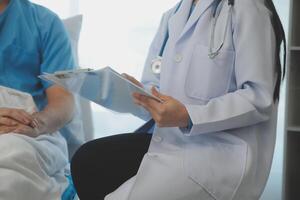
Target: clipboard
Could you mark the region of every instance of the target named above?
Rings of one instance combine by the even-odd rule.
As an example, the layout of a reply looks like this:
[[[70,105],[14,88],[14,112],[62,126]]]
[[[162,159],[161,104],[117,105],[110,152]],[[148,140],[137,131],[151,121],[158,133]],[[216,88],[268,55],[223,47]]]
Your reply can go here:
[[[162,103],[162,100],[151,94],[151,92],[133,83],[111,68],[110,67],[106,67],[99,70],[85,69],[66,71],[60,71],[53,74],[44,74],[38,77],[43,80],[59,85],[63,87],[67,90],[71,92],[89,100],[110,110],[120,113],[130,113],[143,119],[145,118],[145,110],[141,107],[135,104],[134,105],[132,94],[137,93],[153,98],[157,101]]]

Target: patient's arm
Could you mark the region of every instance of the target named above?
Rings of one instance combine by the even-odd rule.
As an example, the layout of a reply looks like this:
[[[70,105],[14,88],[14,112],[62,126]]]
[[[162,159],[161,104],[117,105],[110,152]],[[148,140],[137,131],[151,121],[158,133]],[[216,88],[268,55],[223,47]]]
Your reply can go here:
[[[46,90],[47,100],[48,100],[48,104],[45,109],[40,112],[33,114],[33,116],[35,119],[35,125],[38,126],[34,129],[28,126],[21,125],[15,132],[31,136],[37,136],[42,134],[51,133],[55,132],[61,128],[72,119],[74,111],[74,100],[72,95],[64,89],[58,86],[52,86]]]
[[[34,117],[37,119],[38,123],[39,130],[41,134],[47,133],[51,133],[56,131],[63,127],[67,123],[73,118],[74,110],[74,100],[73,95],[61,87],[57,86],[52,86],[46,90],[47,97],[48,103],[44,110],[38,113],[34,114]]]

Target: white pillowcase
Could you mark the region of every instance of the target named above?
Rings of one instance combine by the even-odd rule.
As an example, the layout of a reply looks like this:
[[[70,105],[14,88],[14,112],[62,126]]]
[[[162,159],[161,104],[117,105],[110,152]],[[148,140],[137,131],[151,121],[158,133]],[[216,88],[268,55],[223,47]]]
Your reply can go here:
[[[71,41],[72,48],[74,55],[75,63],[77,67],[79,63],[78,60],[78,43],[79,41],[82,24],[83,17],[81,16],[83,15],[76,15],[76,16],[63,20],[63,22],[68,33]]]
[[[15,89],[8,88],[3,86],[0,86],[0,105],[1,107],[17,109],[22,109],[31,114],[38,111],[38,110],[31,95],[27,93],[15,90]]]

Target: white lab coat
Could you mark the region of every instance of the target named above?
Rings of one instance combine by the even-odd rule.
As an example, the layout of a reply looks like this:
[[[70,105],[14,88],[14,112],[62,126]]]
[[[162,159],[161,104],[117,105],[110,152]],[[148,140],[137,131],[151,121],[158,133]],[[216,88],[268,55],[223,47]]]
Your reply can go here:
[[[219,55],[211,60],[208,55],[212,17],[212,6],[213,0],[200,0],[187,22],[192,0],[184,0],[180,8],[174,15],[175,7],[164,14],[157,34],[151,46],[144,70],[143,81],[146,87],[157,86],[162,93],[173,97],[179,100],[186,106],[193,123],[193,128],[189,132],[176,128],[160,128],[156,127],[148,153],[144,157],[137,175],[123,184],[114,192],[107,196],[105,200],[232,200],[251,200],[259,198],[265,186],[269,173],[274,150],[276,131],[277,107],[273,102],[273,93],[275,86],[275,35],[271,24],[270,13],[264,5],[263,0],[236,0],[228,27],[225,43]],[[229,8],[226,0],[220,8],[215,34],[215,47],[223,40],[227,14]],[[160,78],[153,74],[150,65],[151,61],[158,55],[166,34],[169,25],[170,37],[164,53]]]

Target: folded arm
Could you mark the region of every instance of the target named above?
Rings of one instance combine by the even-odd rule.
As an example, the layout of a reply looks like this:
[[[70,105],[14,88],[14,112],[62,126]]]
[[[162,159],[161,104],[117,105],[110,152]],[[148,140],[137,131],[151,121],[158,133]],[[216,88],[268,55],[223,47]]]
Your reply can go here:
[[[74,112],[74,100],[72,94],[71,94],[64,89],[58,86],[52,86],[46,90],[47,97],[48,101],[48,105],[45,108],[45,109],[40,112],[33,114],[33,117],[36,119],[37,123],[37,129],[39,134],[51,133],[56,131],[60,129],[61,128],[72,119]]]

